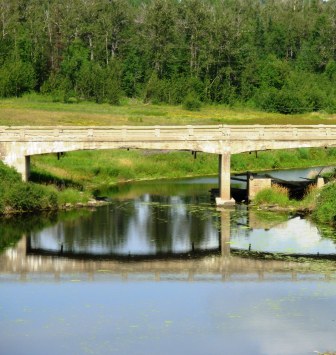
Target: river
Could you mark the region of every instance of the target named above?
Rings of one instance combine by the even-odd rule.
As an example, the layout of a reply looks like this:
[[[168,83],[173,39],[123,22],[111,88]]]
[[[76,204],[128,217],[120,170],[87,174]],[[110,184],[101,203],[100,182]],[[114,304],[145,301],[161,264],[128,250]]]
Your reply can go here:
[[[41,216],[29,216],[0,220],[0,354],[239,354],[309,354],[336,350],[336,280],[335,261],[321,262],[312,256],[333,257],[336,251],[335,231],[324,226],[317,226],[310,220],[294,214],[279,214],[249,210],[244,204],[232,209],[219,210],[210,203],[209,190],[217,185],[213,177],[170,181],[148,182],[120,185],[108,192],[113,202],[106,206]],[[301,261],[267,259],[268,252],[309,255],[308,259]],[[249,250],[267,253],[265,258],[243,257]]]

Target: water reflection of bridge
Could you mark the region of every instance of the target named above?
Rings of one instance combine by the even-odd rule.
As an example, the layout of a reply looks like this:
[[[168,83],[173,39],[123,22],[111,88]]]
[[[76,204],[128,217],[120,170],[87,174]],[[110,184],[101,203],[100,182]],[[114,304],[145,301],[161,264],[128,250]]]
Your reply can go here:
[[[298,263],[291,261],[267,260],[257,260],[232,256],[214,255],[198,259],[176,260],[154,260],[121,262],[114,260],[71,259],[69,258],[27,254],[27,237],[24,236],[16,247],[10,248],[0,256],[0,278],[16,281],[34,281],[38,275],[38,281],[91,281],[128,280],[163,281],[167,280],[184,281],[266,281],[292,281],[319,280],[323,281],[336,280],[336,272],[312,273],[310,263]]]

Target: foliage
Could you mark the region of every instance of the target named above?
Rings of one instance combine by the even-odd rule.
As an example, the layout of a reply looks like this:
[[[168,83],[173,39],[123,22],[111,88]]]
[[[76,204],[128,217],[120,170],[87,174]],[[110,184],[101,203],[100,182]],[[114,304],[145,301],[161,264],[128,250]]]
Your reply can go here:
[[[317,205],[315,210],[312,216],[318,221],[324,223],[328,223],[336,226],[336,182],[333,182],[326,185],[321,191],[317,199]]]
[[[336,1],[286,1],[256,0],[235,2],[230,0],[217,1],[125,0],[68,0],[66,6],[59,0],[24,1],[17,0],[8,2],[0,1],[1,20],[0,25],[0,97],[20,96],[31,91],[47,93],[57,102],[77,103],[83,100],[119,105],[123,95],[153,103],[186,104],[195,109],[196,100],[205,103],[219,103],[228,105],[247,104],[267,111],[287,114],[314,111],[336,112],[336,51],[334,38]],[[186,96],[191,93],[195,96],[193,100]]]
[[[273,184],[271,188],[264,189],[257,193],[255,197],[253,202],[258,205],[264,204],[271,205],[276,205],[285,207],[289,205],[290,204],[289,197],[289,193],[288,189],[279,185],[275,184]]]
[[[183,103],[183,108],[190,111],[199,111],[201,107],[201,103],[199,99],[194,95],[192,94],[188,94]]]
[[[47,193],[41,186],[30,183],[18,183],[12,185],[10,189],[4,194],[4,202],[7,207],[10,206],[14,211],[25,212],[37,211],[41,210],[46,209],[56,208],[57,204],[57,197],[55,193]]]
[[[0,161],[0,213],[10,210],[10,211],[21,212],[31,212],[46,209],[53,209],[57,207],[57,194],[53,191],[49,191],[42,186],[31,183],[23,183],[19,174],[11,168],[9,168]]]

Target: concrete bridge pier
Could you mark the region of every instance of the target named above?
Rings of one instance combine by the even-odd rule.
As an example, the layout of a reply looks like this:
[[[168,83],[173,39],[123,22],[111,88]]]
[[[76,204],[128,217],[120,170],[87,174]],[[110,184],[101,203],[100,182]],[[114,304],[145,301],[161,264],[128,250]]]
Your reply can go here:
[[[23,181],[27,182],[29,180],[30,174],[30,156],[25,156],[21,159],[23,160],[20,167],[16,169],[21,173]]]
[[[230,182],[231,176],[230,177],[231,156],[231,152],[227,151],[219,155],[219,197],[216,198],[216,204],[219,206],[232,206],[235,204],[235,200],[231,196]]]
[[[9,166],[14,168],[22,177],[22,181],[28,181],[30,173],[30,156],[27,150],[27,145],[23,143],[19,142],[0,142],[0,158],[3,162]]]
[[[22,180],[26,182],[29,180],[30,172],[30,156],[26,156],[22,155],[24,156],[15,157],[17,158],[12,160],[7,164],[9,165],[16,169],[18,173],[20,173],[22,177]]]

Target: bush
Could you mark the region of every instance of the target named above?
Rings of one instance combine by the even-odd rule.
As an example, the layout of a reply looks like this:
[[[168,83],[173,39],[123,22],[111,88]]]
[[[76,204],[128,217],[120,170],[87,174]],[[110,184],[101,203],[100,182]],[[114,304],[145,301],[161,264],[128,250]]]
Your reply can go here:
[[[1,161],[0,162],[0,187],[2,187],[6,190],[6,186],[10,183],[11,184],[19,182],[21,182],[21,175],[13,168],[11,168],[7,166]]]
[[[16,211],[23,212],[29,212],[53,208],[57,207],[57,197],[55,193],[48,193],[40,186],[30,183],[18,183],[11,186],[11,187],[5,195],[5,198],[4,198],[6,205]]]
[[[24,92],[28,92],[34,89],[36,84],[36,77],[34,69],[31,63],[27,63],[20,60],[8,60],[0,70],[0,97],[21,96]]]
[[[52,191],[48,188],[31,183],[25,183],[21,181],[21,176],[12,168],[7,167],[0,161],[0,212],[3,213],[7,209],[19,212],[30,212],[45,209],[53,209],[57,207],[57,196],[55,191]]]
[[[199,99],[193,94],[188,94],[183,103],[183,108],[190,111],[200,111],[201,105],[201,103]]]
[[[265,110],[265,111],[282,113],[285,114],[290,114],[301,113],[305,112],[309,110],[307,103],[304,98],[300,93],[284,88],[280,90],[274,89],[275,88],[269,89],[269,88],[261,92],[257,97],[257,102],[261,108]]]
[[[289,190],[286,188],[276,184],[275,184],[271,187],[273,188],[268,188],[261,191],[255,196],[254,203],[257,204],[273,204],[281,206],[288,206],[289,202]]]
[[[328,223],[336,226],[336,181],[325,186],[320,192],[320,194],[317,199],[317,205],[315,210],[313,214],[314,219],[320,222],[324,223]]]

